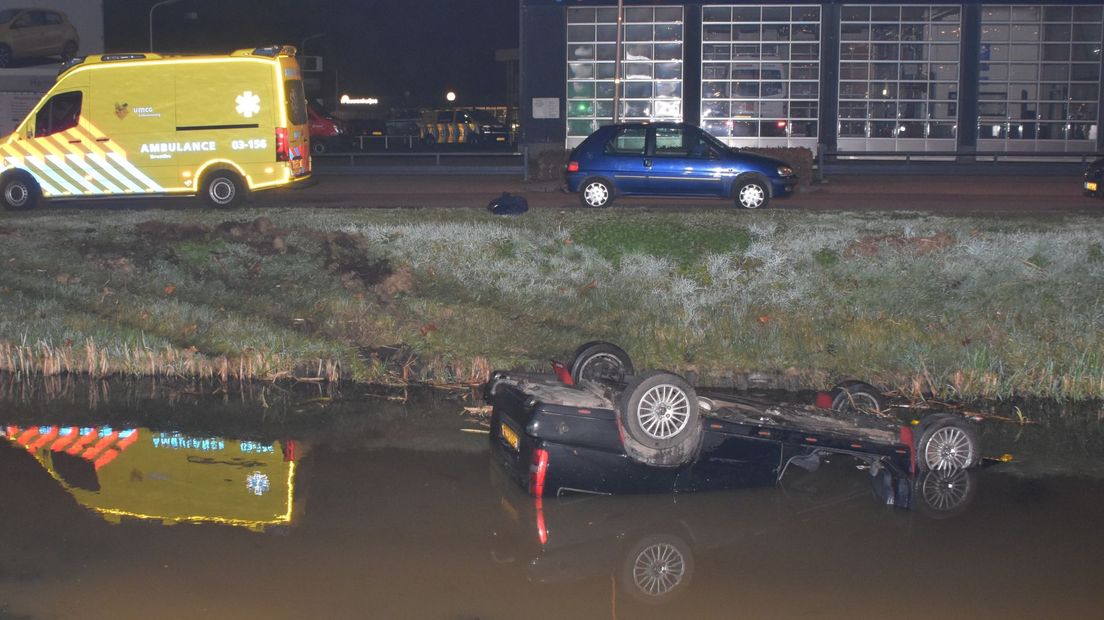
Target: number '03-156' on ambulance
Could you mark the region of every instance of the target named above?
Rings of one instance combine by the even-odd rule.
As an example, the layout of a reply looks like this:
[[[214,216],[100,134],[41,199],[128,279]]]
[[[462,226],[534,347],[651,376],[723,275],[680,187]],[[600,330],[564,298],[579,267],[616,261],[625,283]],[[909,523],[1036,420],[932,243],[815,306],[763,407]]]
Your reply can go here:
[[[31,209],[43,200],[152,195],[197,195],[214,207],[232,207],[254,191],[300,183],[311,175],[307,108],[300,71],[293,46],[239,50],[224,56],[163,56],[155,54],[104,54],[75,59],[65,66],[53,86],[14,133],[0,141],[0,202],[8,209]]]

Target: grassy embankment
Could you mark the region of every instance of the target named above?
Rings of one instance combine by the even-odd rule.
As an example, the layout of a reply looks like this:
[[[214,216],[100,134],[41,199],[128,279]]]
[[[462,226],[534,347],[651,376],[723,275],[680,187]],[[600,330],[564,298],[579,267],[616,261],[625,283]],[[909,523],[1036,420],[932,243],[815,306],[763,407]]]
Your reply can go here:
[[[261,379],[288,377],[374,381],[427,380],[446,383],[479,382],[492,367],[541,368],[587,339],[612,339],[632,353],[639,366],[698,373],[705,382],[725,382],[746,371],[772,371],[789,383],[823,387],[839,377],[855,376],[906,392],[933,391],[942,396],[1104,398],[1104,220],[1085,216],[947,217],[916,214],[698,211],[536,211],[508,220],[472,210],[343,210],[296,208],[261,211],[55,209],[0,215],[0,371],[28,375],[72,373]]]

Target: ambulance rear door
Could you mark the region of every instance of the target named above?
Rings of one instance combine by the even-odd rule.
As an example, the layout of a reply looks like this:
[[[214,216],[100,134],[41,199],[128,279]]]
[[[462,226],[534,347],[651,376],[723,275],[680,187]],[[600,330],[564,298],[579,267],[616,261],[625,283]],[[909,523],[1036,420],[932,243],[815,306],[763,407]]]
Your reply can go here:
[[[251,189],[283,181],[282,171],[275,166],[276,140],[275,120],[280,107],[274,87],[275,66],[270,60],[232,58],[219,60],[184,62],[175,67],[176,95],[175,139],[180,145],[176,158],[183,167],[183,174],[192,176],[197,184],[202,182],[200,176],[211,166],[228,167],[240,173]]]
[[[291,56],[282,55],[277,58],[279,64],[284,96],[285,118],[277,119],[277,123],[286,129],[288,140],[286,156],[292,177],[299,178],[309,176],[311,169],[309,137],[309,118],[303,81],[297,60]]]

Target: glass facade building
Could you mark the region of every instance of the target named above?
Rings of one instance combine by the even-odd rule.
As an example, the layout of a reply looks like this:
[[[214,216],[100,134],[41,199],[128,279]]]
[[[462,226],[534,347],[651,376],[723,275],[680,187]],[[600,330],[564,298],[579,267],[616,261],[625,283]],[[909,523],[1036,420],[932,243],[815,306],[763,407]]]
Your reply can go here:
[[[625,7],[623,19],[620,72],[622,88],[619,98],[619,119],[625,121],[665,120],[682,121],[683,35],[683,7]],[[610,124],[613,118],[617,46],[616,42],[617,8],[588,8],[572,7],[567,9],[568,82],[567,131],[569,138],[583,139],[603,124]]]
[[[808,5],[720,5],[702,7],[702,84],[701,123],[710,133],[733,145],[774,145],[815,147],[818,133],[820,62],[820,7]]]
[[[1104,150],[1099,131],[1104,95],[1101,91],[1104,8],[1099,0],[1025,3],[867,2],[748,3],[695,1],[625,0],[619,34],[616,0],[522,0],[522,141],[575,145],[600,126],[617,121],[683,121],[700,125],[724,142],[737,147],[801,146],[844,152],[874,151],[956,153],[979,151],[1090,152]]]
[[[982,10],[978,102],[978,148],[989,150],[1062,150],[1073,144],[1096,141],[1100,115],[1101,83],[1101,45],[1104,28],[1104,6],[985,5]]]
[[[845,5],[841,9],[839,79],[839,146],[841,150],[953,150],[956,126],[959,62],[961,50],[961,8],[956,5],[917,6],[893,5]]]

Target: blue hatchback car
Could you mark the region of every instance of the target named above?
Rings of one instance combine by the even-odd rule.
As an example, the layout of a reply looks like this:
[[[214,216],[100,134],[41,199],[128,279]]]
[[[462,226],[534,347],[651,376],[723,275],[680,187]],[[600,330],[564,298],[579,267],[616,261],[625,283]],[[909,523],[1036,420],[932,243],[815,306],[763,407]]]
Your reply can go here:
[[[631,123],[603,126],[572,151],[566,170],[567,190],[579,193],[582,204],[587,207],[606,207],[619,195],[666,196],[707,196],[733,199],[738,207],[750,209],[766,207],[771,198],[792,195],[798,179],[791,167],[781,160],[731,149],[697,126],[679,123]]]

